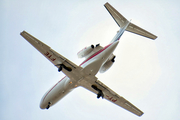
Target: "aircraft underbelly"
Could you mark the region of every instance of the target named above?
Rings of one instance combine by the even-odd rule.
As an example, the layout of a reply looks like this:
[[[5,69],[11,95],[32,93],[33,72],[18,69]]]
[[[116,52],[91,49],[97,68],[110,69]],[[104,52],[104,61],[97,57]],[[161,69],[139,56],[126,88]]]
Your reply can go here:
[[[103,62],[103,60],[99,59],[97,59],[95,60],[85,67],[83,70],[86,75],[96,75],[100,68]]]
[[[75,82],[71,83],[70,79],[67,76],[66,79],[63,80],[59,83],[58,84],[56,87],[55,86],[51,92],[51,95],[49,95],[49,101],[52,101],[52,105],[54,105],[56,103],[75,88],[74,87]],[[95,59],[95,60],[85,67],[84,70],[83,70],[86,75],[96,75],[104,61],[103,59]]]
[[[61,91],[55,93],[52,99],[52,105],[56,104],[56,103],[64,97],[73,90],[72,88],[68,87],[66,89],[62,89]]]
[[[73,90],[74,87],[72,87],[70,80],[68,77],[66,77],[60,81],[51,88],[44,96],[41,101],[40,107],[43,109],[45,109],[50,101],[51,104],[50,106],[51,106],[55,104],[66,95]]]

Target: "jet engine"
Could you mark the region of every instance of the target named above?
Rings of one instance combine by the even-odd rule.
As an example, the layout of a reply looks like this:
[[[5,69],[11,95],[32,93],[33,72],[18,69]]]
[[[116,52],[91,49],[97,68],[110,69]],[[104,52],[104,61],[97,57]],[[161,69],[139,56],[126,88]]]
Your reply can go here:
[[[94,48],[94,45],[90,45],[92,46],[86,47],[77,53],[78,58],[82,58],[86,56],[92,52]]]
[[[112,66],[115,61],[114,58],[115,60],[115,55],[111,54],[107,61],[103,64],[99,71],[100,73],[104,73],[105,72]]]

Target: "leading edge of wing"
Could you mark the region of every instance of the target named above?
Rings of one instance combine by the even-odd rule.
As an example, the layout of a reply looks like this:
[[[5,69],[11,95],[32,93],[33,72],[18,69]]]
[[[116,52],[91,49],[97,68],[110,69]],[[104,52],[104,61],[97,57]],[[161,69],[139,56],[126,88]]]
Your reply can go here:
[[[109,101],[133,113],[138,116],[142,116],[144,113],[139,109],[127,100],[116,93],[100,81],[99,80],[95,80],[93,83],[91,80],[91,82],[88,80],[84,81],[81,81],[81,85],[79,86],[81,86],[96,94],[98,94],[98,91],[92,88],[92,84],[93,85],[97,87],[97,89],[101,90],[103,94],[103,98],[104,98]]]
[[[76,69],[82,69],[80,68],[82,67],[78,66],[63,56],[55,51],[56,50],[51,49],[51,47],[50,47],[33,36],[25,31],[24,31],[19,34],[23,37],[34,47],[45,57],[52,63],[57,67],[60,67],[57,65],[63,64],[68,67],[70,67],[73,69],[71,70]]]

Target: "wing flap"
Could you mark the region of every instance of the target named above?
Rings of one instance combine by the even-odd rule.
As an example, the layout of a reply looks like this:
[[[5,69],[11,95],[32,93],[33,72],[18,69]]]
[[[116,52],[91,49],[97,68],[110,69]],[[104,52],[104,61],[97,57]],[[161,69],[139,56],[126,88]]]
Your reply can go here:
[[[94,90],[91,86],[93,85],[97,86],[98,89],[102,90],[103,94],[104,94],[104,98],[109,101],[129,111],[139,116],[142,116],[143,114],[143,112],[127,100],[116,93],[100,81],[98,80],[93,81],[95,82],[89,81],[83,81],[81,82],[81,86],[96,94],[98,94],[98,91]]]

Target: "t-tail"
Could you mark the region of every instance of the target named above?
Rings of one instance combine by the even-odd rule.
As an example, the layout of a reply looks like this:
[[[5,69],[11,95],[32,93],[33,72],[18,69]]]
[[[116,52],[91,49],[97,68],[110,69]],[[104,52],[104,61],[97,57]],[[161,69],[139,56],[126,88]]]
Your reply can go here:
[[[151,39],[154,40],[158,37],[153,34],[141,28],[134,24],[129,21],[114,8],[108,3],[107,3],[104,5],[105,7],[111,15],[116,22],[120,28],[120,29],[115,36],[111,42],[111,43],[116,41],[120,39],[120,38],[124,32],[125,31],[127,31],[140,35]]]

